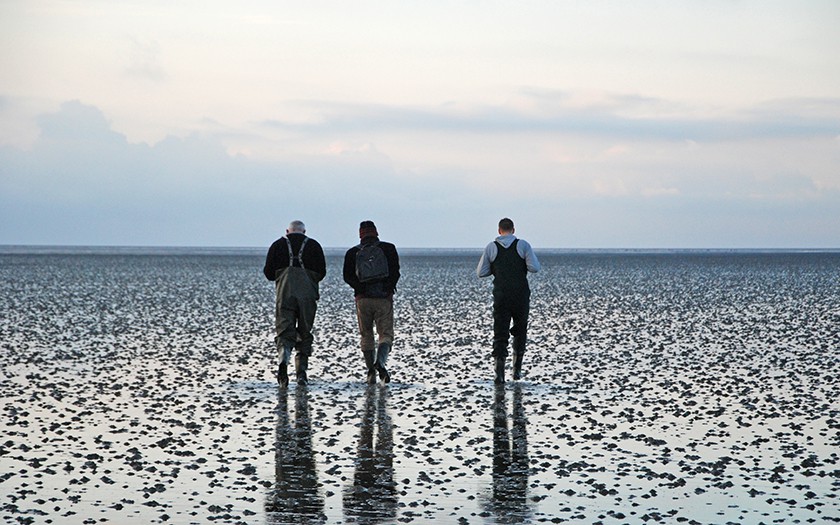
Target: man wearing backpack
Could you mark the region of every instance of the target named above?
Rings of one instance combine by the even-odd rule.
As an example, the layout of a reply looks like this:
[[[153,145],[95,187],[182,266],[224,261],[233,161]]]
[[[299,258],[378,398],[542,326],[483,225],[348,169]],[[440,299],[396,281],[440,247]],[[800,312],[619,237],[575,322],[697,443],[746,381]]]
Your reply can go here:
[[[393,343],[394,332],[393,297],[400,274],[399,257],[394,244],[380,241],[375,224],[368,220],[360,223],[359,234],[361,242],[346,252],[344,261],[343,274],[344,281],[352,287],[355,294],[356,310],[361,338],[361,347],[367,369],[367,384],[375,384],[377,376],[385,383],[390,382],[390,375],[385,366]],[[378,345],[374,338],[374,326],[378,337]]]
[[[504,372],[510,336],[513,335],[513,380],[521,379],[522,362],[525,350],[529,309],[530,291],[527,273],[540,271],[540,264],[533,250],[527,241],[515,238],[513,220],[504,217],[498,224],[498,237],[486,246],[477,268],[478,277],[494,276],[493,287],[493,302],[494,334],[492,355],[495,359],[495,383],[499,385],[504,384]]]
[[[266,278],[275,282],[276,300],[275,311],[276,333],[275,341],[280,355],[280,362],[277,377],[281,387],[287,387],[289,382],[287,368],[291,357],[292,349],[296,349],[295,366],[298,385],[306,385],[307,378],[308,359],[312,352],[313,337],[312,332],[319,295],[319,282],[326,276],[326,264],[323,249],[317,241],[306,236],[304,223],[296,220],[291,222],[285,236],[275,241],[269,249],[264,268]]]

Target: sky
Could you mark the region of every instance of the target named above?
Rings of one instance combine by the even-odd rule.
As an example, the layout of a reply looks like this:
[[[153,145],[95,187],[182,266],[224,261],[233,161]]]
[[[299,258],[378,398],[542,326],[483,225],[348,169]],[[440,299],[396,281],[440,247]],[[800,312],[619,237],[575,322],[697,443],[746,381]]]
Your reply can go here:
[[[829,0],[470,1],[219,1],[1,0],[0,5],[0,245],[269,246],[294,218],[306,222],[308,234],[329,248],[355,245],[360,220],[375,220],[382,238],[405,247],[482,247],[495,237],[499,218],[513,218],[517,234],[538,248],[840,248],[840,2]]]

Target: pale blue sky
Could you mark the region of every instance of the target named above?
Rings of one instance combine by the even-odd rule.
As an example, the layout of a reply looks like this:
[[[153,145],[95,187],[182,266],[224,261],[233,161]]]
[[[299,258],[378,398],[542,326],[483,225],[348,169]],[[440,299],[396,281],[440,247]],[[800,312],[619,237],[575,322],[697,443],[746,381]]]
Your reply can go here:
[[[840,247],[840,2],[833,1],[426,1],[293,2],[149,1],[140,2],[4,0],[0,12],[0,244],[268,246],[293,218],[306,221],[310,234],[329,247],[353,244],[360,219],[375,219],[383,237],[405,246],[480,247],[493,237],[499,217],[512,216],[519,234],[537,247],[622,248]]]

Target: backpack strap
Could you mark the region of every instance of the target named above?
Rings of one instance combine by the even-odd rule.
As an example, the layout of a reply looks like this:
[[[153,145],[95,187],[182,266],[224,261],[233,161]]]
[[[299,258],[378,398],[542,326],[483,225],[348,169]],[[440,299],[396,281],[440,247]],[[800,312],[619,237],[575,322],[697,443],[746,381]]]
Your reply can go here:
[[[309,238],[305,236],[297,255],[293,254],[291,245],[291,241],[287,236],[286,238],[289,257],[289,265],[290,267],[294,265],[294,261],[296,260],[301,268],[305,269],[302,258],[303,251],[306,244]]]

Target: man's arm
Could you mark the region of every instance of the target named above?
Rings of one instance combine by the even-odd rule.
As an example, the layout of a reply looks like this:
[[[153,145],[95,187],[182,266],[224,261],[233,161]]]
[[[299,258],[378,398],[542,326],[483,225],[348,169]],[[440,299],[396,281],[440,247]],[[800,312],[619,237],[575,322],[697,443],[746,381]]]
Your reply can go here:
[[[517,247],[521,249],[523,253],[519,254],[525,259],[527,270],[530,272],[535,273],[540,271],[541,265],[531,245],[526,241],[520,239]]]
[[[364,290],[362,284],[358,279],[355,270],[355,263],[357,248],[352,248],[346,251],[343,268],[343,278],[345,282],[353,288],[355,292],[360,292]]]
[[[396,286],[401,276],[400,271],[400,265],[398,253],[395,246],[389,243],[382,246],[388,250],[384,250],[387,258],[389,269],[389,275],[387,279],[387,288],[392,293],[396,290]]]
[[[491,264],[497,254],[497,249],[494,242],[487,245],[481,257],[477,267],[476,272],[479,278],[487,277],[493,274],[492,273]]]
[[[323,280],[326,275],[326,263],[323,249],[319,243],[310,238],[309,242],[307,242],[306,247],[310,253],[310,262],[307,266],[307,269],[315,273],[318,277],[317,282]]]
[[[270,246],[267,254],[264,269],[264,274],[267,279],[273,281],[275,280],[276,268],[276,263],[275,261],[276,257],[277,241]]]

